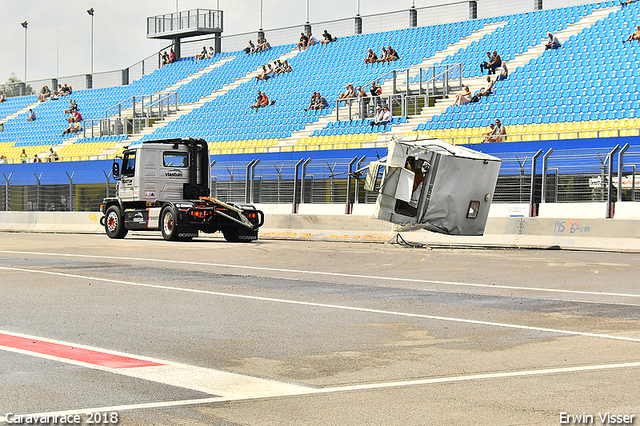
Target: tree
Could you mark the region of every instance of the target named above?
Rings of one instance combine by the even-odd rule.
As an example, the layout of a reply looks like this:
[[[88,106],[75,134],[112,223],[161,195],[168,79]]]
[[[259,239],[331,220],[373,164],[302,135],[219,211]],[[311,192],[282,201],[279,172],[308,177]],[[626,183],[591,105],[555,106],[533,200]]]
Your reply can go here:
[[[13,72],[4,85],[0,86],[3,93],[8,97],[14,97],[19,96],[32,95],[36,93],[30,85],[25,85]]]

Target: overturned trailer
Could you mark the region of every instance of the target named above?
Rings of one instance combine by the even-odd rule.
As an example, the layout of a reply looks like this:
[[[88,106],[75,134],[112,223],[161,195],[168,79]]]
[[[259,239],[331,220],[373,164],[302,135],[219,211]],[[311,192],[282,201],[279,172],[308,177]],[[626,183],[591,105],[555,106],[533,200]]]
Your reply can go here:
[[[364,189],[378,193],[374,217],[402,226],[400,230],[426,229],[434,232],[453,235],[474,236],[483,235],[501,163],[499,158],[459,146],[452,145],[434,138],[423,137],[410,141],[399,139],[389,142],[387,157],[369,164]]]

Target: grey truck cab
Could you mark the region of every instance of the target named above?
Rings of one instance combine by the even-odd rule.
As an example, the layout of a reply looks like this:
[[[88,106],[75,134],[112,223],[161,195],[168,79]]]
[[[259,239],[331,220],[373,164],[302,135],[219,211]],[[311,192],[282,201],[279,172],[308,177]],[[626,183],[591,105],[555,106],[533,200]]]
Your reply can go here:
[[[208,233],[221,231],[227,241],[250,241],[258,239],[258,231],[264,220],[264,214],[250,205],[237,205],[220,201],[210,196],[211,179],[209,154],[206,141],[199,139],[172,139],[146,142],[128,147],[123,151],[121,163],[114,160],[112,173],[117,182],[116,197],[104,199],[100,209],[104,214],[101,221],[107,235],[113,239],[124,238],[130,230],[160,230],[165,240],[190,240],[201,231]]]

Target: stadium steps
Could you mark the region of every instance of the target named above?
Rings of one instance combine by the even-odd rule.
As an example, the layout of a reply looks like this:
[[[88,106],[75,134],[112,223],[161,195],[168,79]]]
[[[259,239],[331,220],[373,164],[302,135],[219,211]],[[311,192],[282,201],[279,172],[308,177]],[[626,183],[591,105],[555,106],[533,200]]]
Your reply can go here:
[[[422,63],[409,67],[410,73],[410,77],[417,76],[419,68],[430,67],[437,62],[441,61],[450,55],[455,53],[462,48],[466,48],[474,42],[495,31],[506,24],[508,22],[501,22],[486,25],[481,29],[473,32],[468,36],[460,39],[458,42],[451,45],[445,49],[437,52],[432,56],[424,59]],[[284,146],[295,145],[296,142],[305,137],[309,137],[316,130],[320,130],[327,126],[330,122],[336,121],[336,114],[329,114],[320,117],[318,121],[306,125],[304,129],[293,132],[290,137],[280,140],[278,144]],[[388,95],[392,94],[393,84],[391,80],[387,80],[382,86],[383,90],[383,95]],[[342,106],[339,111],[342,112],[339,117],[342,120],[348,120],[348,108]],[[358,109],[357,101],[353,103],[353,108]]]
[[[437,63],[441,62],[447,58],[447,56],[455,54],[461,49],[467,49],[474,41],[478,41],[484,37],[494,32],[509,23],[506,21],[485,25],[483,28],[473,32],[468,36],[460,39],[458,42],[451,45],[445,49],[437,52],[432,56],[424,59],[422,63],[414,65],[409,68],[409,73],[410,79],[418,76],[420,68],[428,68],[433,66]],[[393,79],[389,79],[382,84],[382,95],[393,95]],[[406,82],[406,79],[403,81],[398,80],[397,86],[401,88]],[[405,72],[397,75],[401,78],[405,76]]]
[[[42,103],[38,101],[25,107],[13,113],[8,115],[2,119],[0,119],[0,123],[4,124],[5,123],[10,120],[17,117],[21,114],[25,113],[29,111],[29,109],[34,109],[34,110]],[[36,112],[36,120],[37,118],[37,110]]]
[[[183,116],[223,95],[254,78],[262,71],[261,66],[255,70],[250,72],[217,90],[208,95],[201,98],[196,102],[191,104],[181,104],[177,114],[174,114],[162,120],[156,122],[151,126],[143,130],[142,132],[132,136],[126,141],[113,148],[115,151],[121,147],[138,141],[148,134],[152,133]],[[288,53],[281,55],[278,59],[282,60],[289,59],[300,53],[296,48]]]
[[[429,122],[431,118],[444,112],[453,104],[455,95],[448,98],[438,99],[434,107],[425,107],[420,115],[407,119],[406,123],[394,126],[393,133],[403,134],[405,132],[414,130],[418,124]],[[567,40],[573,35],[577,35],[583,30],[590,27],[610,14],[620,9],[618,6],[595,10],[592,14],[585,16],[579,21],[573,24],[568,25],[566,29],[562,31],[558,31],[555,35],[562,43]],[[523,53],[517,55],[508,63],[511,74],[526,66],[530,61],[540,56],[545,52],[546,36],[539,44],[531,47]],[[472,94],[486,85],[486,76],[482,76],[464,80],[467,87],[468,86]],[[453,94],[462,93],[462,90]]]
[[[183,85],[187,84],[196,79],[220,67],[230,61],[234,60],[237,56],[230,56],[222,58],[218,61],[211,64],[207,67],[202,69],[196,73],[192,74],[159,92],[155,95],[165,95],[177,90]]]

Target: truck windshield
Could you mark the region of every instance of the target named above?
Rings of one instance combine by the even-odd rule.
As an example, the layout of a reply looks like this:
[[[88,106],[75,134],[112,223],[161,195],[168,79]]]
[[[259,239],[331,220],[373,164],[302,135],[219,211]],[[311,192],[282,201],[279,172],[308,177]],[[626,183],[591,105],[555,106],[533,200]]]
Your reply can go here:
[[[133,177],[135,174],[135,162],[136,156],[135,152],[128,152],[130,153],[125,153],[122,164],[122,169],[121,176]]]

